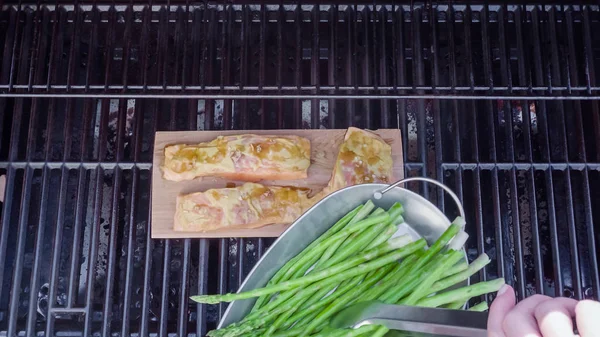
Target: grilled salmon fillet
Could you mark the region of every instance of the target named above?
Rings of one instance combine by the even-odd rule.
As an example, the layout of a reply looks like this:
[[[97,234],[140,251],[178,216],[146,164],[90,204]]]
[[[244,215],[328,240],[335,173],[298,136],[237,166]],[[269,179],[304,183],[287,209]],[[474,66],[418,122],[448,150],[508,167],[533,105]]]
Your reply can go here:
[[[366,183],[390,183],[393,179],[393,172],[392,149],[381,137],[374,133],[366,130],[350,127],[345,134],[344,140],[340,147],[336,161],[333,169],[332,176],[327,186],[320,192],[311,199],[317,201],[338,190],[349,186]]]
[[[310,140],[297,136],[270,136],[245,134],[232,136],[221,136],[210,142],[193,145],[179,144],[165,147],[165,161],[162,167],[164,179],[175,181],[182,181],[207,176],[222,177],[230,179],[245,181],[302,179],[307,177],[307,170],[310,165]]]
[[[296,220],[313,203],[307,198],[308,190],[288,187],[266,186],[255,183],[245,183],[244,185],[232,188],[213,189],[201,192],[178,196],[176,203],[174,229],[178,231],[207,231],[224,228],[253,228],[276,223],[290,223]]]
[[[254,183],[247,183],[239,187],[216,189],[179,196],[176,203],[175,224],[174,229],[180,231],[207,231],[224,228],[255,228],[270,224],[292,223],[306,210],[331,193],[347,186],[365,183],[389,183],[392,179],[392,162],[391,147],[380,137],[372,132],[354,128],[349,128],[340,147],[330,180],[327,186],[313,197],[308,198],[308,191],[286,187],[266,186]]]

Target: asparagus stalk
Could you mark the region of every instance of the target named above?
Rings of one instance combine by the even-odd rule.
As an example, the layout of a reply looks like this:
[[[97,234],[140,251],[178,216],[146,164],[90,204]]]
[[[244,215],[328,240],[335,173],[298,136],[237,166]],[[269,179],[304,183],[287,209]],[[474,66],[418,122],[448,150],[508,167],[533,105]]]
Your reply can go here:
[[[407,294],[416,286],[417,272],[424,266],[429,263],[432,258],[444,248],[454,235],[460,231],[463,222],[462,218],[458,217],[449,227],[436,241],[411,267],[411,268],[403,278],[397,285],[390,288],[379,297],[379,299],[388,303],[394,303]],[[404,286],[407,284],[411,285],[411,287]]]
[[[373,287],[365,292],[359,297],[358,302],[367,301],[377,299],[390,288],[397,284],[399,279],[400,281],[404,275],[409,269],[411,265],[417,260],[416,254],[413,254],[404,259],[392,272],[384,277],[379,283],[377,287]]]
[[[442,273],[441,278],[444,278],[458,273],[463,271],[467,269],[469,264],[466,260],[460,260],[457,264],[448,269]]]
[[[465,255],[460,251],[452,251],[443,256],[436,265],[429,271],[423,271],[422,275],[419,279],[419,285],[411,292],[409,296],[402,300],[399,304],[408,305],[414,305],[415,303],[426,295],[428,290],[434,282],[438,279],[442,272],[453,265]]]
[[[373,335],[371,334],[381,326],[377,325],[364,325],[360,327],[355,329],[348,328],[346,329],[341,329],[325,330],[321,333],[311,336],[314,337],[354,337],[359,336],[364,334],[369,335]]]
[[[396,222],[392,222],[391,224],[387,224],[377,237],[373,240],[367,245],[366,250],[371,249],[389,240],[396,232],[398,228],[397,225],[393,224]]]
[[[322,289],[311,296],[308,301],[304,303],[302,307],[298,309],[301,310],[305,309],[318,302],[323,300],[325,296],[326,296],[332,292],[332,291],[336,291],[349,283],[349,279],[339,284],[333,284],[330,286]],[[358,277],[361,275],[357,276]]]
[[[318,253],[316,254],[312,254],[312,256],[298,268],[294,274],[289,278],[290,280],[299,278],[307,274],[307,273],[310,269],[312,267],[317,263],[318,263],[320,257]],[[333,246],[339,246],[344,240],[343,238],[339,238],[330,244]],[[313,267],[313,271],[315,271],[314,269]]]
[[[275,310],[284,305],[288,307],[286,303],[293,295],[295,299],[302,298],[307,298],[307,301],[302,301],[302,305],[291,307],[292,313],[295,312],[298,307],[302,308],[309,301],[314,298],[310,294],[321,292],[324,289],[329,290],[339,285],[339,282],[326,279],[324,279],[298,291],[291,290],[293,291],[284,292],[282,296],[277,298],[277,300],[271,302],[264,307],[250,314],[239,323],[233,323],[237,326],[245,324],[250,321],[255,320],[263,316],[268,316]],[[356,279],[356,282],[347,282],[347,285],[341,288],[340,291],[342,294],[349,289],[350,289],[360,282],[368,274],[356,275],[352,280]],[[286,323],[283,328],[288,328],[292,325]],[[294,318],[290,319],[292,323],[296,321]],[[282,311],[278,310],[275,313],[279,313]]]
[[[385,326],[381,325],[369,336],[372,337],[382,337],[390,330]]]
[[[251,312],[248,316],[245,317],[246,320],[250,320],[258,317],[267,313],[276,308],[289,299],[298,293],[298,289],[292,289],[292,290],[285,292],[279,294],[275,299],[268,303],[264,306],[256,310]]]
[[[364,231],[356,232],[349,236],[339,249],[335,253],[335,254],[317,268],[315,269],[319,270],[331,266],[364,249],[364,247],[368,247],[369,243],[371,242],[383,232],[387,226],[388,222],[382,222],[382,223],[366,228]],[[389,215],[389,223],[400,216],[403,210],[401,203],[396,203],[391,206],[387,213]],[[371,217],[376,216],[384,212],[382,208],[378,208]]]
[[[356,239],[362,235],[364,231],[369,230],[367,229],[360,231],[355,232],[351,234],[342,241],[339,241],[329,247],[321,257],[315,266],[315,270],[319,270],[324,268],[325,264],[334,256],[347,249],[346,247]],[[385,210],[381,208],[378,208],[370,214],[369,218],[380,215],[384,214]]]
[[[462,218],[458,217],[444,232],[425,253],[413,267],[414,271],[418,270],[431,260],[434,256],[442,250],[448,243],[460,230],[463,222]]]
[[[438,292],[454,285],[467,279],[474,274],[490,263],[490,259],[487,254],[483,253],[470,264],[468,266],[465,270],[459,272],[435,282],[429,290],[427,295]]]
[[[238,336],[262,327],[273,321],[276,321],[277,317],[291,310],[293,314],[293,309],[298,307],[303,303],[316,291],[322,287],[326,287],[335,282],[331,280],[326,280],[323,282],[314,283],[298,292],[294,297],[282,303],[271,311],[269,312],[259,311],[263,314],[254,315],[251,317],[247,317],[242,321],[219,330],[211,331],[207,336],[214,337],[231,337]]]
[[[460,300],[450,303],[447,304],[443,306],[444,308],[457,310],[462,309],[465,304],[466,300]]]
[[[484,302],[479,303],[469,308],[468,310],[472,311],[476,311],[481,312],[485,311],[489,309],[488,304],[488,303],[484,301]]]
[[[326,269],[297,279],[241,293],[230,293],[222,295],[200,295],[190,297],[194,301],[200,303],[215,304],[221,302],[229,302],[235,300],[251,298],[275,293],[281,291],[305,286],[314,282],[327,278],[331,280],[341,281],[354,276],[365,273],[383,266],[391,262],[402,258],[425,246],[425,241],[421,239],[411,243],[405,244],[409,238],[405,237],[398,237],[390,240],[384,244],[348,260]]]
[[[370,249],[377,246],[393,237],[396,232],[398,228],[398,224],[405,222],[402,216],[403,208],[400,203],[395,203],[390,210],[390,215],[392,219],[385,229],[373,240],[369,244],[365,249]]]
[[[346,293],[350,290],[354,288],[358,284],[366,278],[359,275],[351,279],[344,284],[339,286],[334,292],[325,298],[317,302],[314,302],[307,307],[301,307],[299,311],[295,313],[283,327],[285,328],[290,327],[293,323],[297,322],[296,327],[304,325],[304,319],[309,322],[313,318],[318,314],[318,310],[324,307]],[[311,314],[315,314],[314,316]]]
[[[340,240],[330,246],[323,254],[315,266],[315,270],[316,269],[321,266],[334,255],[340,246],[344,246],[350,238],[356,237],[361,232],[356,232],[352,234],[345,240]],[[385,212],[382,208],[378,208],[368,216],[371,217],[382,214]],[[349,224],[354,224],[353,219]]]
[[[359,232],[355,233],[345,241],[349,243],[340,247],[334,256],[332,256],[329,260],[325,261],[323,265],[319,266],[318,270],[322,270],[329,267],[334,265],[355,254],[359,252],[365,248],[387,225],[386,223],[382,223],[375,225],[368,228],[363,232]]]
[[[286,322],[294,312],[295,310],[296,309],[292,308],[281,315],[273,322],[265,332],[262,337],[268,337],[272,336],[274,332]]]
[[[301,336],[307,336],[320,324],[324,322],[348,304],[357,299],[359,294],[370,288],[380,280],[395,267],[395,264],[389,264],[377,270],[370,278],[366,278],[362,283],[344,295],[337,299],[321,312],[306,328]]]
[[[312,305],[306,309],[295,314],[290,320],[287,325],[290,326],[295,323],[294,327],[299,327],[304,326],[313,321],[323,308],[328,305],[341,296],[345,295],[349,291],[357,286],[361,281],[368,280],[380,270],[374,270],[367,273],[365,277],[357,276],[349,280],[346,284],[342,285],[331,294],[321,301]]]
[[[499,278],[494,280],[483,282],[453,290],[437,294],[433,296],[422,299],[416,304],[417,306],[432,307],[439,307],[439,306],[457,301],[461,299],[479,296],[484,294],[498,291],[505,283],[504,278]]]
[[[347,214],[343,217],[327,231],[316,239],[310,245],[289,261],[274,275],[268,283],[269,286],[283,281],[282,279],[287,273],[298,261],[301,257],[305,255],[327,238],[343,229],[347,225],[361,220],[370,213],[374,206],[373,202],[370,199],[367,203],[359,206]],[[255,311],[268,301],[269,297],[265,295],[260,297],[255,304],[252,311]]]
[[[322,254],[330,245],[335,244],[338,240],[342,240],[349,235],[362,229],[368,227],[375,225],[383,221],[387,221],[390,216],[386,213],[365,219],[348,226],[331,236],[327,239],[322,241],[322,244],[314,247],[306,254],[299,258],[297,262],[283,275],[281,281],[289,280],[292,276],[297,274],[297,272],[303,268],[308,269]]]
[[[276,332],[273,336],[274,337],[293,337],[298,336],[302,333],[303,329],[304,328],[294,328],[288,330]],[[327,327],[325,323],[317,328],[317,330],[321,331]]]
[[[413,289],[419,285],[419,278],[424,271],[430,270],[436,266],[439,261],[435,259],[430,261],[418,270],[415,267],[420,260],[425,255],[423,255],[410,265],[410,269],[403,273],[402,277],[397,281],[392,283],[377,299],[381,301],[392,304],[398,302],[402,298],[410,293]]]

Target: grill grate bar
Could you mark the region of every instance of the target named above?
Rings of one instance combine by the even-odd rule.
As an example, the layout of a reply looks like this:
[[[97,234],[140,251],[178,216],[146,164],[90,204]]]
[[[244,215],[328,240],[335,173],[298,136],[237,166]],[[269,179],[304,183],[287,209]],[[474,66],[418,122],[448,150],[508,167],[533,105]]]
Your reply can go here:
[[[59,258],[62,241],[62,237],[59,233],[63,231],[66,202],[66,193],[68,176],[64,167],[61,171],[61,182],[59,196],[59,207],[55,226],[56,226],[54,239],[55,241],[52,252],[52,269],[51,282],[48,289],[49,299],[52,299],[56,298],[57,289],[58,269]],[[34,293],[32,292],[30,297],[27,327],[27,331],[31,333],[34,328],[34,319],[36,315],[34,309],[37,309],[37,298],[34,298]],[[32,104],[32,111],[31,124],[29,132],[29,139],[34,140],[37,111],[36,107],[39,100],[34,100]],[[48,113],[47,126],[51,130],[54,124],[55,110],[55,100],[51,99]],[[54,320],[53,316],[47,317],[46,332],[51,332],[53,328]],[[47,161],[50,157],[50,142],[46,142],[44,146],[44,159]],[[45,209],[47,196],[42,196],[42,204],[40,208],[40,219],[42,219]],[[44,185],[48,184],[46,175],[50,168],[43,167],[43,175]],[[37,275],[34,281],[32,274],[31,289],[37,289]],[[54,309],[55,301],[49,300],[48,305],[49,312]],[[27,149],[29,161],[31,158],[31,154],[32,144],[28,144]],[[63,134],[65,138],[71,134],[66,127]],[[44,227],[40,221],[38,231]],[[37,272],[37,265],[33,270]],[[40,257],[36,257],[36,262]]]
[[[225,294],[227,291],[226,287],[227,271],[227,254],[228,246],[227,239],[219,239],[219,250],[218,261],[219,265],[218,284],[218,294]],[[220,321],[224,312],[227,306],[227,305],[222,302],[218,304],[218,315]]]
[[[135,234],[134,231],[136,227],[136,213],[137,207],[136,203],[139,177],[139,170],[135,168],[132,171],[132,181],[130,203],[130,208],[129,221],[127,231],[127,247],[125,279],[124,278],[125,286],[123,300],[123,307],[128,309],[131,305],[132,288],[133,268],[133,261],[134,247],[133,243]],[[129,335],[130,329],[130,311],[125,309],[123,311],[123,317],[121,329],[121,336],[125,336]],[[138,126],[136,135],[138,136],[135,142],[137,148],[139,142],[139,135],[142,133]],[[141,123],[136,123],[139,126]],[[139,117],[138,120],[142,120]]]
[[[147,229],[151,227],[151,206],[148,209],[148,223],[146,233],[146,243],[144,259],[144,279],[143,283],[144,295],[142,299],[142,312],[140,322],[140,335],[144,336],[148,335],[149,331],[150,299],[152,292],[150,282],[152,270],[152,263],[153,259],[152,252],[154,248],[153,240],[151,238],[151,231]],[[144,109],[144,112],[151,111],[151,127],[150,131],[152,135],[157,131],[158,115],[158,103],[156,100],[152,102],[146,102],[148,103]],[[153,142],[149,146],[151,151],[153,151]],[[149,200],[150,205],[152,201],[152,197],[150,193]]]
[[[11,289],[19,289],[21,284],[23,266],[23,262],[25,250],[27,228],[27,224],[26,224],[29,211],[29,203],[31,196],[31,190],[33,170],[31,169],[27,169],[24,176],[23,189],[20,202],[21,207],[20,208],[18,224],[18,234],[16,246],[16,254],[13,267],[14,273],[12,281]],[[11,292],[10,300],[9,317],[16,317],[18,310],[20,293],[16,291]],[[15,336],[17,328],[17,321],[13,319],[8,322],[7,334]]]
[[[112,172],[113,176],[112,204],[111,209],[110,221],[109,246],[106,279],[106,285],[104,297],[104,305],[102,329],[102,334],[106,336],[110,335],[110,325],[112,321],[113,309],[112,311],[113,290],[115,275],[115,265],[117,250],[117,234],[119,230],[118,226],[119,222],[119,206],[122,172],[118,167]],[[117,145],[116,160],[122,159],[123,137],[123,132],[119,131],[125,129],[125,108],[123,102],[121,101],[118,108],[117,127]]]
[[[209,244],[208,240],[200,240],[199,254],[198,283],[197,294],[207,294],[207,286],[208,276],[207,272],[208,268],[209,248]],[[206,309],[206,305],[202,304],[196,304],[196,310],[198,317],[198,321],[196,327],[196,332],[197,336],[204,336],[207,330]]]
[[[356,43],[347,45],[359,62],[351,66],[353,72],[346,86],[346,95],[358,98],[396,96],[398,89],[385,83],[387,74],[394,72],[391,52],[383,33],[395,24],[396,18],[408,10],[407,27],[411,37],[420,36],[419,29],[436,30],[445,25],[451,29],[440,33],[446,38],[456,34],[454,25],[463,25],[466,35],[472,24],[482,28],[481,53],[473,54],[473,75],[454,81],[457,64],[449,63],[450,70],[443,74],[449,85],[434,85],[428,77],[431,51],[415,49],[413,38],[398,46],[407,53],[405,60],[413,65],[412,75],[416,80],[403,88],[405,97],[418,98],[425,94],[455,95],[461,98],[477,99],[477,92],[486,92],[495,97],[507,97],[513,93],[527,97],[552,95],[567,98],[588,97],[600,90],[595,81],[593,38],[590,32],[598,23],[597,8],[588,6],[468,6],[409,6],[383,5],[318,6],[262,5],[258,6],[204,3],[200,5],[126,5],[121,8],[114,5],[41,5],[38,0],[38,5],[22,4],[4,7],[10,28],[6,32],[2,78],[0,84],[4,96],[54,94],[75,97],[83,92],[105,95],[108,88],[115,93],[137,91],[147,97],[164,94],[167,89],[177,96],[214,94],[236,96],[242,91],[271,92],[275,95],[283,90],[293,93],[303,90],[310,100],[332,99],[331,94],[340,83],[336,82],[335,57],[337,26],[347,22],[355,34],[347,35]],[[566,41],[584,50],[585,59],[578,68],[560,70],[569,76],[553,77],[549,68],[561,68],[560,60],[553,56],[547,61],[550,65],[541,76],[549,81],[538,86],[527,75],[524,84],[517,88],[511,66],[507,66],[507,83],[501,87],[491,74],[499,56],[501,62],[518,60],[518,41],[523,33],[513,30],[520,20],[533,27],[542,21],[545,31],[552,25],[576,25],[574,32],[559,31],[573,38]],[[285,79],[283,62],[264,63],[272,57],[266,49],[266,42],[277,43],[280,21],[275,26],[268,23],[279,16],[314,31],[309,48],[302,42],[292,47],[297,53],[296,62],[301,63],[309,55],[315,67],[309,81],[299,75],[297,86],[281,84]],[[261,31],[258,85],[243,86],[236,73],[238,62],[232,53],[238,48],[238,43],[247,44],[252,35],[237,40],[212,33],[236,32],[249,22],[259,21]],[[213,38],[202,39],[201,66],[206,69],[197,77],[186,71],[192,55],[187,37],[206,33]],[[469,50],[474,41],[451,39],[448,44],[450,59],[455,48],[465,45]],[[173,46],[173,52],[155,58],[153,45],[145,42],[158,36],[157,51]],[[571,75],[580,72],[585,78],[585,84],[573,86]],[[17,80],[17,72],[26,67],[30,69],[26,79]],[[133,31],[141,31],[141,44],[136,44],[131,38]],[[46,83],[34,79],[34,72],[42,72]],[[205,67],[206,63],[213,64],[221,76],[212,76],[212,67]],[[62,62],[68,65],[65,74],[57,74]],[[499,28],[498,36],[491,36],[490,25]],[[35,67],[36,63],[46,60],[47,55],[49,66]],[[51,25],[52,34],[44,34],[41,28]],[[418,57],[425,57],[425,64],[416,68]],[[20,56],[30,49],[33,53],[29,59]],[[320,74],[326,65],[334,74]],[[85,79],[78,75],[80,66],[85,68]],[[202,32],[190,31],[190,25],[201,27]],[[333,78],[333,84],[321,81],[321,77]],[[89,44],[87,56],[80,49]],[[276,66],[278,71],[268,72],[269,66]],[[48,37],[50,46],[48,56],[46,50]],[[145,71],[130,71],[131,66]],[[581,30],[585,39],[577,39]],[[523,10],[532,15],[519,15]],[[318,108],[312,107],[315,118]],[[102,55],[98,55],[99,47],[103,49]],[[318,28],[327,25],[328,31]],[[98,63],[103,69],[94,69]],[[96,76],[100,70],[104,77]]]

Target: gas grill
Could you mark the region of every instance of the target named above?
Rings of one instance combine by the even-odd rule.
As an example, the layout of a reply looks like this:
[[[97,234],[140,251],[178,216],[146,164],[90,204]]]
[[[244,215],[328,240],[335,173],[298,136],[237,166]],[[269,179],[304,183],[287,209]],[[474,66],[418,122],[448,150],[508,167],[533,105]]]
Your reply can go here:
[[[158,130],[201,130],[315,128],[398,128],[402,129],[406,176],[430,176],[454,188],[466,207],[469,239],[466,249],[470,259],[485,251],[494,261],[475,280],[504,276],[516,288],[519,299],[537,293],[581,299],[600,297],[600,230],[596,224],[600,218],[600,123],[599,100],[600,34],[600,8],[592,2],[504,3],[462,4],[458,2],[410,3],[339,2],[298,4],[291,1],[182,2],[173,0],[166,3],[82,1],[55,3],[0,0],[0,174],[2,203],[0,221],[0,336],[202,336],[216,325],[227,305],[198,305],[189,301],[190,294],[234,292],[273,239],[244,238],[167,240],[150,240],[150,186],[154,133]],[[416,183],[408,187],[430,199],[451,217],[458,213],[450,200],[438,191]]]

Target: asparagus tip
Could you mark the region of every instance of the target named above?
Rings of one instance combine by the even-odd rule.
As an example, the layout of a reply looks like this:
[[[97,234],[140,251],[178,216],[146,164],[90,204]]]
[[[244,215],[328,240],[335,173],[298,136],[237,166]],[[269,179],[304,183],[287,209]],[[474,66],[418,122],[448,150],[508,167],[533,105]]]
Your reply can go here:
[[[222,302],[216,298],[212,295],[197,295],[195,296],[191,296],[190,299],[195,302],[205,304],[216,304]]]

